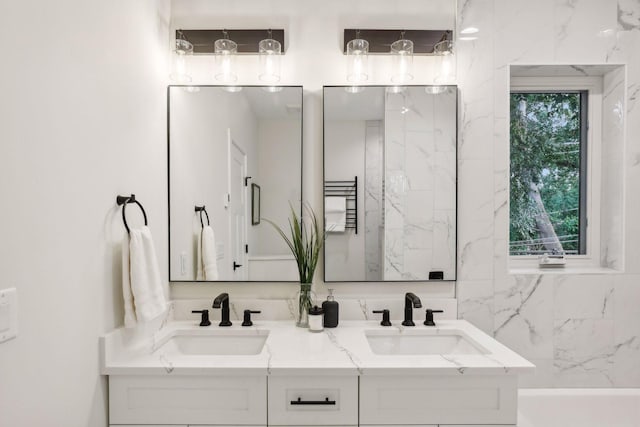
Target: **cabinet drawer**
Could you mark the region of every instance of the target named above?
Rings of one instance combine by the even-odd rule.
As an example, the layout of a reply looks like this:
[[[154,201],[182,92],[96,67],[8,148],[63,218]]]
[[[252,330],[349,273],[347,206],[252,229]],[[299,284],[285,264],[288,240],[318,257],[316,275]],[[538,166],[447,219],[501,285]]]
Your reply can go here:
[[[337,426],[358,425],[358,377],[337,376],[289,377],[272,377],[268,378],[268,396],[269,418],[268,425],[273,426],[314,426],[325,425]]]
[[[184,425],[193,424],[216,425],[264,425],[266,421],[266,377],[239,377],[153,376],[109,376],[109,412],[111,424],[137,424]]]
[[[437,376],[361,376],[360,381],[360,425],[374,426],[407,424],[420,425],[472,425],[476,424],[489,425],[516,425],[517,413],[517,377],[513,376],[496,377],[492,376]]]

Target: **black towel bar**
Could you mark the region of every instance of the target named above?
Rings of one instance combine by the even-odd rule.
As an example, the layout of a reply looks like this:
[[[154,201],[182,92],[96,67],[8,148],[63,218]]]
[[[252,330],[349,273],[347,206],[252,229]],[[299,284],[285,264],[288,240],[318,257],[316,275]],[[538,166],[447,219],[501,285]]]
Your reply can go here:
[[[126,218],[125,211],[127,203],[134,203],[138,205],[141,210],[143,214],[144,220],[144,225],[147,226],[148,222],[146,213],[141,203],[137,201],[134,194],[129,195],[131,196],[122,196],[118,195],[116,199],[117,205],[122,205],[122,217],[124,224],[126,230],[129,235],[130,233],[130,229],[127,223]]]
[[[204,229],[204,225],[202,216],[202,212],[204,212],[206,216],[208,226],[210,226],[210,220],[208,214],[204,205],[202,206],[197,206],[196,204],[195,208],[195,212],[199,212],[200,216],[200,219],[201,225]]]

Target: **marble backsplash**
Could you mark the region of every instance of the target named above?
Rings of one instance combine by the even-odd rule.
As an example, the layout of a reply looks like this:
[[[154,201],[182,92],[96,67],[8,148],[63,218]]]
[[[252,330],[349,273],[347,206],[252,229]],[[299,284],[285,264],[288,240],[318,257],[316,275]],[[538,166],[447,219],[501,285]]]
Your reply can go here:
[[[404,294],[400,293],[392,295],[381,295],[371,298],[343,298],[337,295],[336,300],[339,304],[339,320],[372,320],[381,319],[381,315],[372,313],[373,310],[389,309],[392,322],[396,320],[401,321],[404,315]],[[252,315],[253,321],[268,320],[286,320],[295,321],[297,314],[297,295],[293,294],[290,298],[280,299],[238,298],[230,297],[230,320],[242,322],[244,309],[259,310],[262,313]],[[212,322],[220,319],[220,309],[211,309],[212,301],[204,299],[179,299],[171,301],[171,317],[176,320],[199,320],[199,315],[190,313],[194,310],[209,309]],[[454,298],[434,298],[423,295],[418,295],[422,302],[423,309],[414,309],[414,321],[424,320],[426,308],[444,311],[433,315],[435,319],[457,319],[457,304]],[[314,304],[320,305],[326,299],[326,295],[313,295]]]

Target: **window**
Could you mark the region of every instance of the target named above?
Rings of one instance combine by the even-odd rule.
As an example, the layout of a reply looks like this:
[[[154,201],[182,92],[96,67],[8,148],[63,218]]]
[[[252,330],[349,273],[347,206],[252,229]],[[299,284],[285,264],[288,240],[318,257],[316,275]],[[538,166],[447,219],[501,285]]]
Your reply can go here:
[[[600,110],[597,106],[600,98],[599,79],[589,78],[578,79],[574,78],[564,82],[558,78],[534,77],[513,78],[510,97],[510,192],[509,253],[512,257],[525,259],[545,253],[561,253],[578,258],[590,258],[598,255],[599,236],[596,230],[590,230],[587,224],[600,215],[591,207],[598,206],[599,196],[598,174],[599,168],[599,147],[593,136],[597,133],[590,129],[591,118],[599,116],[591,110]]]

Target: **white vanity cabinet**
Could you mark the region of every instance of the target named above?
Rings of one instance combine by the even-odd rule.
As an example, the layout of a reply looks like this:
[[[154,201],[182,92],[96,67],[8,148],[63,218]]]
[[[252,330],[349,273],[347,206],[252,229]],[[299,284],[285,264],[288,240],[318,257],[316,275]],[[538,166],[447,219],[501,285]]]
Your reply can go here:
[[[512,375],[494,376],[472,376],[464,375],[375,376],[364,375],[360,379],[360,426],[379,427],[409,424],[423,426],[439,425],[444,426],[499,425],[503,426],[516,425],[517,413],[517,377]]]
[[[139,425],[152,426],[156,424],[164,427],[168,425],[185,426],[191,425],[230,426],[266,426],[267,414],[267,381],[265,376],[153,376],[118,376],[109,376],[109,420],[111,426],[122,426]]]
[[[269,376],[268,381],[268,426],[358,426],[358,376],[317,376]]]

